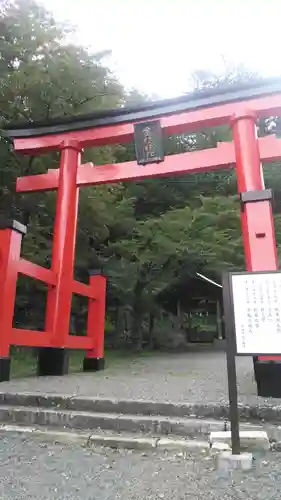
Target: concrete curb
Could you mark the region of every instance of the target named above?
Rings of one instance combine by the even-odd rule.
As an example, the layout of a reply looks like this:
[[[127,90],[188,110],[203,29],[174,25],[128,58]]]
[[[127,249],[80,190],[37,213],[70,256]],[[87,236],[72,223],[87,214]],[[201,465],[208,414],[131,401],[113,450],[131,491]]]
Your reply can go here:
[[[57,395],[37,393],[16,393],[2,392],[0,395],[0,405],[4,405],[64,409],[79,411],[88,411],[98,413],[107,413],[134,414],[150,416],[157,415],[181,418],[188,417],[193,418],[228,419],[229,408],[227,403],[161,403],[152,401],[136,400],[121,400],[115,399],[93,398],[81,396]],[[267,422],[281,424],[281,404],[273,406],[261,405],[251,405],[239,404],[239,408],[240,420],[245,422]]]
[[[266,431],[261,430],[257,431],[246,431],[240,430],[239,434],[240,436],[240,441],[241,449],[244,449],[253,451],[258,450],[262,451],[266,451],[270,450],[270,442]],[[211,432],[209,441],[211,447],[221,445],[225,445],[231,447],[231,431],[225,431],[223,432]]]
[[[236,469],[246,471],[252,470],[253,461],[253,457],[251,453],[242,453],[239,455],[233,455],[231,451],[222,451],[217,457],[217,467],[219,471],[226,472],[230,473]]]
[[[117,432],[124,432],[163,436],[172,435],[193,438],[196,436],[207,437],[211,431],[222,431],[224,427],[224,423],[220,421],[203,419],[189,418],[176,418],[160,416],[132,415],[128,414],[89,412],[57,408],[51,408],[15,406],[4,405],[0,407],[0,422],[18,425],[51,427],[67,429],[74,429],[78,431],[82,431],[88,429],[102,429],[106,431]]]
[[[50,442],[50,441],[64,444],[71,443],[76,443],[84,446],[88,443],[89,439],[89,434],[54,430],[52,429],[42,429],[35,427],[24,426],[16,425],[0,425],[0,432],[9,433],[13,433],[23,435],[31,435],[35,438],[39,438],[44,440]]]
[[[105,434],[96,434],[63,430],[57,430],[44,427],[39,427],[2,424],[0,427],[0,432],[18,434],[26,436],[31,436],[35,439],[39,439],[44,442],[48,442],[64,444],[76,444],[86,447],[106,447],[114,449],[144,450],[168,452],[173,451],[183,455],[188,452],[207,453],[212,457],[227,451],[231,454],[231,449],[227,442],[211,442],[193,439],[160,437],[144,437],[140,435],[130,434],[132,435],[115,433]],[[254,447],[244,442],[244,448],[253,451],[264,450],[268,451],[268,448],[259,447],[257,442]]]
[[[73,443],[85,446],[99,446],[117,449],[145,450],[178,451],[207,451],[210,449],[208,441],[202,441],[179,439],[159,438],[153,437],[149,438],[140,436],[116,435],[110,435],[69,432],[65,431],[57,431],[52,429],[33,427],[26,427],[15,425],[0,425],[0,432],[18,434],[26,436],[32,436],[32,438],[38,438],[44,441],[65,444]]]
[[[210,444],[206,441],[197,441],[196,439],[192,440],[186,439],[160,438],[157,442],[157,448],[166,451],[173,450],[177,450],[186,451],[190,450],[197,451],[195,450],[206,451],[210,451]]]

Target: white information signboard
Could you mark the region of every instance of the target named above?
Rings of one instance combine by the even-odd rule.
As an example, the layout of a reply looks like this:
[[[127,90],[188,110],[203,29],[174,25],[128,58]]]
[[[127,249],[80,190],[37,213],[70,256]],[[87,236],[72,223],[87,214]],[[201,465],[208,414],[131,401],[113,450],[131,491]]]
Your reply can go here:
[[[257,273],[233,274],[230,278],[230,283],[232,291],[236,340],[237,354],[255,354],[259,355],[274,354],[281,354],[281,273],[277,272],[270,272],[266,273]]]

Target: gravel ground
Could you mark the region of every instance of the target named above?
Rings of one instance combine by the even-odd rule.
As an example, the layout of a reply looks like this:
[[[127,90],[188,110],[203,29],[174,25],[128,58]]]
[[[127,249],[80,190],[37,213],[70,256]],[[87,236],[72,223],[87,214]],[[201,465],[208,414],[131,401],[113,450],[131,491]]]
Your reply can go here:
[[[104,371],[91,374],[74,374],[62,377],[50,377],[17,379],[0,384],[0,391],[23,392],[35,392],[80,395],[109,398],[181,402],[228,402],[228,396],[225,352],[200,351],[178,354],[169,354],[137,358],[135,361],[125,361],[123,365],[119,364],[112,366]],[[256,397],[256,386],[253,376],[253,369],[252,358],[239,357],[237,361],[237,370],[240,401],[252,404],[267,403],[265,399]],[[267,404],[280,404],[279,400],[271,399]]]
[[[114,500],[120,498],[124,500],[154,500],[162,498],[166,500],[279,500],[281,495],[281,454],[273,453],[256,458],[253,470],[247,473],[236,471],[231,475],[223,475],[215,469],[214,458],[203,454],[183,456],[175,453],[163,454],[120,450],[98,449],[92,450],[73,445],[48,444],[16,435],[0,435],[0,500],[74,500],[78,499],[89,500]]]

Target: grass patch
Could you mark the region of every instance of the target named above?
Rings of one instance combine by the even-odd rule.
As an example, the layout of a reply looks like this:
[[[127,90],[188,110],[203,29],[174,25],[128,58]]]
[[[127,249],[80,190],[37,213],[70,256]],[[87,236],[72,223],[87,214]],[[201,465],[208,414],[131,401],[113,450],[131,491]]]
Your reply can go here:
[[[32,376],[36,375],[36,358],[30,349],[19,348],[13,347],[15,348],[11,348],[11,378],[19,378],[27,376]]]
[[[23,348],[19,347],[13,347],[11,350],[11,378],[20,378],[32,376],[36,376],[37,362],[37,358],[34,349]],[[139,353],[135,353],[128,351],[109,350],[105,352],[106,367],[108,368],[121,366],[126,361],[131,362],[138,359],[150,357],[157,354],[154,352],[143,351]],[[78,350],[79,351],[72,350],[70,352],[69,373],[77,373],[82,372],[83,361],[84,357],[84,351]]]

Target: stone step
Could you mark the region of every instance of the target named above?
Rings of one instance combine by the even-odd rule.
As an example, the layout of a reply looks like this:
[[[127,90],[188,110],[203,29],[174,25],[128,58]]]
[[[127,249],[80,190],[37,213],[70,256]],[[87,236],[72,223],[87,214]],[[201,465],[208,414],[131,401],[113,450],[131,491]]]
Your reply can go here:
[[[207,404],[181,403],[171,403],[140,400],[123,400],[80,396],[58,395],[54,395],[47,393],[0,393],[0,405],[27,406],[33,406],[47,408],[73,409],[79,411],[86,411],[106,413],[123,413],[149,415],[158,415],[176,417],[212,417],[216,418],[216,409],[218,405]],[[228,409],[226,406],[222,406],[225,410],[225,416],[227,419]],[[223,418],[222,411],[219,416]]]
[[[124,400],[88,397],[85,396],[53,395],[49,393],[16,393],[2,392],[0,395],[0,405],[25,406],[48,408],[70,409],[78,411],[87,411],[99,413],[116,413],[146,415],[146,416],[157,415],[181,418],[192,417],[227,420],[229,411],[228,403],[192,403],[160,402],[141,400]],[[253,422],[261,422],[281,423],[281,405],[269,406],[265,404],[253,405],[239,404],[240,421]]]
[[[31,426],[38,425],[42,426],[84,430],[100,429],[121,432],[141,433],[149,435],[172,435],[196,438],[201,439],[208,436],[212,431],[222,431],[226,430],[225,423],[219,420],[201,419],[195,418],[177,418],[158,415],[152,416],[132,414],[110,413],[78,411],[69,409],[15,406],[7,405],[0,405],[0,422],[2,423],[26,425]],[[260,426],[245,425],[240,427],[253,430],[260,429]]]

